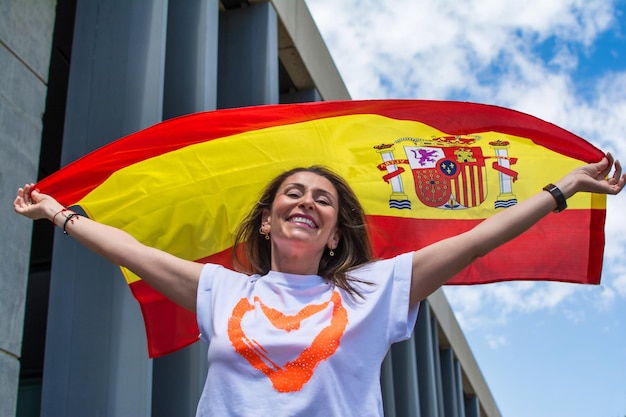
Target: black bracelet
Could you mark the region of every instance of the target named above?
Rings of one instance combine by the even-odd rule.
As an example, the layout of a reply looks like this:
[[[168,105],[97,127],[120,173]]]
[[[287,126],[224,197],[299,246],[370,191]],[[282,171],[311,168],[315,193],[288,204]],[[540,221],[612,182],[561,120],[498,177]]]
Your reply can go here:
[[[76,217],[80,216],[76,213],[72,212],[67,216],[63,226],[63,232],[64,234],[69,236],[69,234],[66,230],[66,229],[68,222],[71,222],[73,225],[74,221],[73,218]]]
[[[558,207],[553,211],[556,213],[560,212],[566,209],[567,205],[566,198],[558,187],[553,184],[547,184],[543,189],[551,194],[556,201]]]

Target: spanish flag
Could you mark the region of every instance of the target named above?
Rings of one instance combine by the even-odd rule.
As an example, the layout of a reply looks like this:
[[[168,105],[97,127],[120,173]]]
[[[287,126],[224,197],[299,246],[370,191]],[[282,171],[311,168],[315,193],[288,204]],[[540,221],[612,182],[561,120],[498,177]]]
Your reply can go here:
[[[229,265],[233,234],[269,180],[285,170],[298,166],[326,165],[349,181],[366,210],[376,257],[384,258],[415,249],[467,230],[498,211],[522,201],[580,165],[601,159],[604,154],[582,138],[530,115],[495,106],[461,102],[405,100],[373,100],[261,106],[200,113],[169,120],[110,143],[63,168],[36,185],[42,192],[51,194],[66,206],[79,206],[92,219],[125,230],[140,241],[186,259]],[[596,284],[600,281],[604,244],[605,196],[581,193],[568,200],[569,210],[550,215],[520,237],[480,259],[456,276],[449,284],[476,284],[507,280],[549,280]],[[150,357],[165,355],[198,340],[196,317],[163,297],[131,272],[123,269],[123,273],[144,314]]]

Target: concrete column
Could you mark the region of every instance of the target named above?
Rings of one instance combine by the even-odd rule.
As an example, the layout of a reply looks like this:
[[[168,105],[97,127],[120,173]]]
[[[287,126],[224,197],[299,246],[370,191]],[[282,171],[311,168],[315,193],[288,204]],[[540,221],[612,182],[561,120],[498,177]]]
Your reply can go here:
[[[28,182],[37,180],[37,175],[42,129],[42,116],[45,106],[49,62],[54,24],[56,0],[41,0],[28,2],[14,1],[0,1],[0,86],[0,193],[3,209],[0,218],[0,316],[0,416],[13,416],[16,412],[26,290],[29,268],[32,222],[12,213],[11,205],[18,187]]]
[[[393,360],[395,406],[397,414],[401,416],[412,416],[419,417],[420,413],[418,380],[417,375],[417,362],[416,357],[414,335],[412,335],[410,339],[393,345],[391,349]]]
[[[441,370],[445,417],[461,417],[458,413],[459,408],[456,384],[455,367],[455,360],[453,352],[451,348],[445,348],[440,350]]]
[[[455,379],[455,392],[457,399],[456,398],[457,408],[457,412],[459,417],[465,417],[464,398],[463,388],[462,381],[462,372],[461,365],[459,361],[455,359],[454,365],[455,375],[454,373]]]
[[[95,415],[104,416],[146,416],[151,414],[152,361],[148,359],[143,322],[139,309],[117,267],[79,246],[72,238],[57,232],[54,242],[42,401],[42,415],[67,416]],[[121,0],[78,0],[72,54],[62,158],[63,165],[111,141],[161,121],[163,90],[167,1],[163,0],[132,2]]]
[[[419,382],[419,390],[420,410],[422,415],[432,417],[439,417],[439,413],[437,397],[437,384],[435,370],[435,357],[434,353],[437,347],[433,342],[433,333],[431,327],[432,318],[428,301],[424,300],[420,305],[420,309],[415,329],[415,338],[418,378]]]
[[[441,362],[439,346],[438,327],[437,320],[432,313],[431,316],[431,325],[430,325],[432,341],[433,357],[435,376],[436,395],[437,405],[437,411],[439,416],[444,416],[444,410],[443,389],[442,385]]]
[[[219,22],[219,0],[187,0],[183,2],[173,0],[168,7],[167,34],[167,49],[165,69],[164,103],[163,118],[167,119],[186,114],[209,110],[214,110],[217,106],[217,73]]]
[[[219,47],[218,94],[218,108],[228,108],[267,104],[278,104],[279,98],[277,15],[270,2],[259,4],[221,12],[220,21]]]
[[[396,417],[395,404],[394,385],[393,368],[391,351],[389,351],[382,363],[381,372],[381,388],[382,392],[384,416],[389,417]]]
[[[218,40],[219,0],[190,0],[183,2],[170,2],[168,9],[167,36],[167,48],[165,69],[164,106],[163,115],[164,119],[197,112],[215,109],[217,97],[217,60]],[[194,416],[204,384],[208,368],[206,343],[198,342],[184,349],[153,361],[152,417]]]
[[[466,417],[480,417],[480,407],[478,397],[474,395],[464,398],[464,405],[465,413]]]

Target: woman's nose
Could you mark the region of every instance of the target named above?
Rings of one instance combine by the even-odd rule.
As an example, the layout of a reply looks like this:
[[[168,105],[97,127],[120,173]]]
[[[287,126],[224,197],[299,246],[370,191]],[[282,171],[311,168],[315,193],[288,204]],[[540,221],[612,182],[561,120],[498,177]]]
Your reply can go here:
[[[309,194],[305,194],[304,196],[303,194],[301,201],[300,200],[300,205],[301,207],[305,207],[311,209],[314,207],[314,202],[313,197]]]

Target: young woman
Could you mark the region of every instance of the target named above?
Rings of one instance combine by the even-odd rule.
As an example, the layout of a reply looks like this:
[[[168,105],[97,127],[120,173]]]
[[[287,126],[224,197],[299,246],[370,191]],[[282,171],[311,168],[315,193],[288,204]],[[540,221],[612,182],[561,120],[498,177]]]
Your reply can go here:
[[[32,219],[47,218],[87,247],[116,264],[129,268],[154,288],[182,306],[196,312],[203,339],[209,344],[209,370],[197,415],[276,415],[341,415],[382,416],[382,402],[379,381],[380,366],[391,344],[409,338],[415,322],[419,303],[474,260],[523,232],[552,211],[565,209],[566,199],[578,192],[617,194],[624,188],[626,175],[622,176],[620,164],[608,154],[599,162],[578,168],[544,191],[487,219],[471,230],[416,251],[385,260],[374,261],[366,229],[364,213],[356,197],[344,180],[323,167],[298,168],[282,174],[268,185],[259,202],[239,229],[235,239],[235,264],[240,273],[216,265],[190,262],[143,245],[125,232],[78,216],[61,206],[53,197],[39,193],[31,184],[19,189],[14,204],[16,212]],[[607,178],[614,165],[615,173]]]

